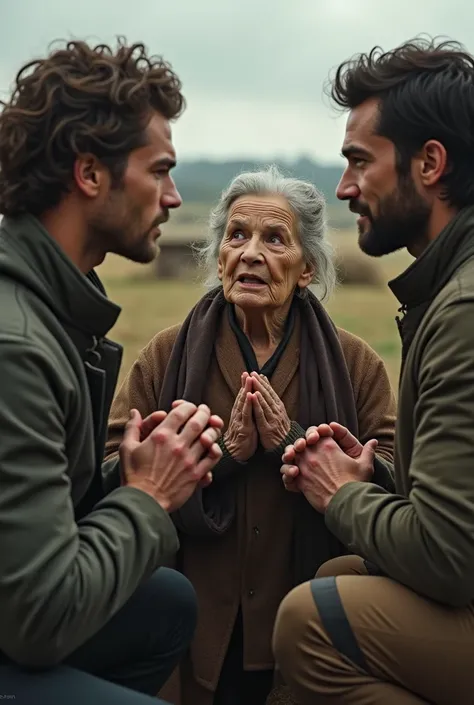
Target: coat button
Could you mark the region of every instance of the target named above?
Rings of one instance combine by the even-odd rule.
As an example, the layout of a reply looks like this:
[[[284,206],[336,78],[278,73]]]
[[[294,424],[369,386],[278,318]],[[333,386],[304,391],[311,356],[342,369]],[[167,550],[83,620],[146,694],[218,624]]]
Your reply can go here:
[[[260,530],[258,526],[254,526],[253,528],[253,532],[257,537],[260,533]]]
[[[248,592],[248,596],[251,597],[253,597],[255,595],[255,591],[252,589],[251,588]]]

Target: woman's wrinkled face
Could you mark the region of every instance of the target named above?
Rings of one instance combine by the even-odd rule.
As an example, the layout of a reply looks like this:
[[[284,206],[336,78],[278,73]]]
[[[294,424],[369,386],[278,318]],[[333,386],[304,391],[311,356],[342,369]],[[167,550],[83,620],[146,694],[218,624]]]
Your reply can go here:
[[[221,242],[218,261],[218,276],[222,283],[225,296],[227,300],[243,309],[252,307],[273,308],[281,308],[291,298],[296,287],[305,288],[311,281],[314,271],[304,262],[302,249],[297,230],[296,219],[285,198],[281,196],[263,196],[248,195],[235,200],[230,209],[225,234]]]

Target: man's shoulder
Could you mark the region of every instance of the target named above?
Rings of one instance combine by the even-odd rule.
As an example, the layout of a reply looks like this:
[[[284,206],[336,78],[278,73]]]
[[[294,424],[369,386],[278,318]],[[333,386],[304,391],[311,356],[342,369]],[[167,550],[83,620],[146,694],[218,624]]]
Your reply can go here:
[[[447,316],[451,319],[458,316],[466,322],[464,326],[466,333],[468,328],[472,329],[474,334],[474,327],[471,319],[474,315],[474,258],[470,258],[462,265],[449,280],[438,293],[432,302],[420,326],[420,333],[424,339],[424,333],[430,338],[434,329],[438,329],[440,324]]]
[[[31,304],[30,298],[24,287],[16,281],[8,277],[3,277],[0,273],[0,299],[1,303],[0,312],[0,340],[4,337],[10,338],[11,336],[15,336],[19,339],[23,338],[26,340],[31,337],[35,328],[37,316]]]
[[[52,365],[59,365],[61,352],[65,355],[64,360],[68,359],[60,340],[66,335],[62,326],[52,313],[47,311],[44,304],[26,287],[14,280],[0,275],[0,346],[15,347],[21,355],[21,350],[36,352],[37,356],[43,356],[51,361]]]
[[[426,365],[426,370],[431,370],[434,362],[439,365],[444,359],[448,367],[454,368],[461,357],[468,359],[468,366],[472,367],[472,351],[474,347],[474,257],[462,265],[444,286],[431,303],[425,315],[422,320],[412,345],[415,351],[414,363],[416,367]]]
[[[455,273],[441,291],[437,298],[440,305],[450,305],[457,302],[466,302],[474,300],[474,256],[465,262]]]

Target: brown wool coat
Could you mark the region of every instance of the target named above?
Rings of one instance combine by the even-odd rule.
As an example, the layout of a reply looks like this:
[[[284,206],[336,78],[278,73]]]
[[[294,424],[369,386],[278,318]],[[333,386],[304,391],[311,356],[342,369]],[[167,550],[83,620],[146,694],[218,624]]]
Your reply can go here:
[[[192,581],[198,595],[199,613],[198,625],[191,652],[193,675],[184,677],[181,698],[175,689],[162,694],[178,705],[208,705],[212,699],[235,620],[238,604],[242,605],[244,625],[244,664],[247,669],[273,669],[271,641],[274,620],[279,603],[292,586],[290,565],[292,528],[294,512],[294,495],[284,490],[279,472],[280,462],[275,458],[270,467],[250,462],[237,486],[237,520],[224,535],[215,538],[181,535],[177,567]],[[363,340],[344,330],[338,330],[353,386],[358,414],[361,442],[375,437],[379,443],[377,453],[391,463],[394,438],[396,403],[383,362]],[[157,409],[161,383],[179,327],[175,326],[157,334],[139,355],[119,390],[112,406],[106,455],[117,453],[130,408],[137,408],[144,417]],[[238,344],[227,320],[225,316],[218,332],[204,402],[228,424],[232,407],[240,386],[240,374],[246,369]],[[273,387],[284,403],[290,419],[296,417],[299,385],[298,361],[299,357],[300,323],[298,318],[294,331],[271,379]],[[188,661],[182,671],[189,671],[192,665]]]

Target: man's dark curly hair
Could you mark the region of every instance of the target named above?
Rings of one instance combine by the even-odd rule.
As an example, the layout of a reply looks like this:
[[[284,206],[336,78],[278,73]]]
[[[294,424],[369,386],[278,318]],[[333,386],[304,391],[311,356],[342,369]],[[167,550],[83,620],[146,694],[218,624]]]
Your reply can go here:
[[[328,87],[330,96],[337,106],[345,110],[352,110],[371,98],[379,99],[381,105],[376,133],[393,141],[397,154],[397,165],[400,173],[407,173],[412,158],[429,139],[438,140],[447,150],[448,168],[442,178],[443,197],[458,208],[474,203],[474,58],[457,42],[419,37],[405,43],[393,50],[385,52],[379,47],[375,47],[368,53],[359,54],[340,65]]]
[[[91,47],[81,41],[67,42],[64,48],[53,51],[45,58],[29,62],[17,74],[13,92],[9,100],[0,102],[3,109],[0,113],[0,213],[9,216],[25,212],[38,215],[57,205],[71,186],[75,159],[78,154],[92,153],[108,167],[115,183],[120,183],[130,152],[145,144],[145,129],[152,112],[157,111],[170,120],[179,117],[185,106],[180,81],[169,65],[159,57],[149,56],[144,45],[139,42],[128,46],[119,38],[116,50],[104,44]]]

